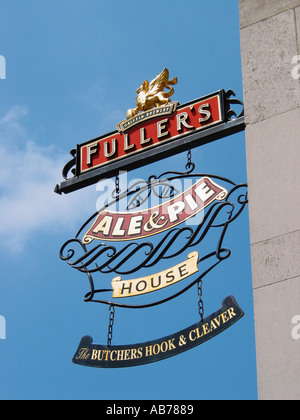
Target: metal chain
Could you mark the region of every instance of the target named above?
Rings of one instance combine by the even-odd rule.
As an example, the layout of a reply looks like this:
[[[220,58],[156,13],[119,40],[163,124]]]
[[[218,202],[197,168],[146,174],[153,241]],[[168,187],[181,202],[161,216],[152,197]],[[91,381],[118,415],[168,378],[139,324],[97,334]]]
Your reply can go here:
[[[187,163],[185,168],[187,169],[185,170],[189,170],[195,167],[194,163],[192,161],[192,154],[190,148],[187,153]]]
[[[117,175],[115,180],[115,184],[116,188],[115,190],[117,195],[119,195],[120,191],[120,182],[119,175]]]
[[[114,305],[110,305],[109,310],[110,311],[109,318],[108,336],[107,337],[107,347],[110,347],[111,345],[113,329],[115,313],[115,309]]]
[[[204,315],[204,304],[202,298],[203,291],[202,293],[203,282],[202,279],[197,283],[197,290],[199,298],[198,305],[198,309],[200,317],[201,322],[203,323]]]
[[[112,194],[112,196],[116,201],[117,206],[119,205],[120,193],[121,191],[120,186],[120,182],[119,175],[116,175],[115,182],[115,189]],[[118,209],[119,208],[115,209],[118,210]]]

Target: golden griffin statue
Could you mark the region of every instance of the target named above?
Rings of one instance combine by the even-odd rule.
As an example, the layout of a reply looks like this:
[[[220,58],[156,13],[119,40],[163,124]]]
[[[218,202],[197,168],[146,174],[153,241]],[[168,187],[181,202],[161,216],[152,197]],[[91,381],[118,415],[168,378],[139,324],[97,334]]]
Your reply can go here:
[[[147,80],[143,82],[136,92],[138,95],[136,99],[136,109],[129,109],[126,116],[127,120],[137,115],[139,111],[148,111],[155,107],[158,107],[167,104],[171,101],[170,98],[174,93],[174,89],[171,85],[176,85],[178,81],[176,76],[171,80],[169,80],[169,70],[165,68],[154,80],[152,80],[150,84]],[[164,91],[164,88],[169,89],[169,93]]]

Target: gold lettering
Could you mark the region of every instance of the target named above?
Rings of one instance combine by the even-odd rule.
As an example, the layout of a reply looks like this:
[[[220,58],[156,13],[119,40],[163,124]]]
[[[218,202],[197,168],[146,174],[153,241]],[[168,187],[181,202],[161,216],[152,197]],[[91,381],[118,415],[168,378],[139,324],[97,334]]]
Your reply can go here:
[[[191,341],[195,341],[197,337],[193,338],[192,339],[192,334],[197,332],[195,331],[197,330],[191,330],[189,334],[189,340]]]
[[[197,337],[198,339],[202,337],[203,335],[203,331],[201,335],[200,334],[199,328],[196,329],[197,335]]]
[[[137,349],[131,349],[131,357],[129,358],[133,359],[137,358],[136,352],[137,354]]]
[[[221,314],[221,316],[224,324],[225,323],[229,320],[227,313],[227,311],[226,311]]]
[[[123,360],[123,350],[118,350],[117,355],[117,360]]]
[[[129,360],[130,358],[130,349],[125,349],[124,352],[125,353],[124,358],[125,360]]]
[[[207,323],[203,325],[203,329],[204,335],[208,334],[210,331],[208,328],[208,323]]]
[[[147,345],[145,349],[146,351],[146,357],[151,356],[152,356],[152,345],[148,346]]]
[[[98,351],[94,349],[93,348],[92,353],[91,360],[96,360],[97,359]]]
[[[220,316],[219,314],[218,318],[214,318],[214,320],[213,320],[217,325],[219,328],[220,324]]]
[[[213,329],[217,329],[217,326],[214,324],[213,319],[210,324],[211,331]]]
[[[236,313],[234,312],[234,308],[230,307],[232,308],[228,309],[228,312],[230,319],[236,316]]]
[[[112,352],[111,350],[110,358],[113,362],[114,361],[117,359],[112,357],[113,353],[117,353],[116,349],[115,351],[114,349]]]
[[[163,343],[162,341],[160,348],[161,352],[163,352],[163,353],[167,351],[168,349],[168,343],[164,341]]]
[[[88,350],[90,349],[86,348],[81,348],[77,357],[76,358],[77,360],[84,359],[82,360],[87,360],[89,358],[90,354]]]
[[[156,356],[160,351],[160,345],[157,343],[153,345],[153,352]]]
[[[176,347],[174,343],[173,343],[175,339],[175,338],[171,339],[168,340],[169,350],[174,349],[176,349]]]
[[[156,217],[160,214],[159,213],[158,211],[155,211],[150,217],[148,221],[144,226],[144,230],[147,232],[151,232],[154,229],[159,229],[163,227],[167,224],[168,221],[166,220],[165,216],[162,216],[158,218],[157,222],[155,222]],[[166,221],[161,224],[159,224],[160,221],[164,221],[164,220]]]

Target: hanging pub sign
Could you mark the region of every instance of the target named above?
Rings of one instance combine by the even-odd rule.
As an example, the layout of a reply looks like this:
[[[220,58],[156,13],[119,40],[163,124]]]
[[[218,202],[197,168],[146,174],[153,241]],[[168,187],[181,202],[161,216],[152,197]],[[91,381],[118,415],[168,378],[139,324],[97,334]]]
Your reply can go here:
[[[178,81],[176,77],[169,80],[169,71],[165,69],[149,84],[146,80],[137,91],[136,108],[128,110],[126,119],[117,125],[117,131],[79,145],[72,151],[73,159],[63,169],[65,181],[54,190],[58,193],[68,193],[94,183],[107,176],[115,176],[115,190],[111,192],[111,200],[85,221],[74,238],[70,239],[61,247],[60,258],[70,266],[86,276],[90,289],[84,296],[84,301],[103,304],[109,307],[107,345],[94,344],[90,336],[83,337],[73,358],[75,364],[91,367],[111,368],[135,366],[158,361],[176,355],[199,345],[212,338],[237,322],[244,314],[232,295],[225,298],[220,309],[205,318],[202,288],[204,279],[215,268],[230,257],[232,251],[225,246],[226,237],[231,224],[238,218],[247,204],[247,186],[217,175],[196,172],[191,153],[192,148],[229,135],[244,129],[243,114],[237,115],[230,105],[243,103],[231,97],[234,92],[223,90],[196,100],[182,106],[170,100]],[[186,329],[162,338],[137,344],[112,345],[112,335],[116,308],[131,309],[152,308],[179,297],[192,288],[196,287],[199,321]],[[124,191],[120,191],[119,172],[124,167],[129,170],[180,152],[187,151],[187,163],[183,171],[171,171],[149,177],[147,181],[138,181]],[[157,205],[148,205],[151,196],[159,200]],[[70,171],[74,176],[67,178]]]
[[[173,85],[177,84],[177,78],[169,79],[169,71],[165,69],[151,82],[145,81],[137,91],[136,109],[128,109],[126,119],[117,124],[117,130],[81,144],[70,152],[73,157],[66,165],[63,170],[64,181],[55,187],[55,192],[60,194],[70,192],[98,182],[100,178],[112,176],[124,169],[128,171],[181,152],[244,130],[244,119],[241,113],[237,119],[236,113],[231,107],[232,103],[242,105],[241,101],[233,98],[235,92],[222,90],[181,105],[177,102],[171,102],[170,98],[174,92]],[[168,92],[163,91],[166,87]]]
[[[83,337],[73,359],[73,363],[91,367],[114,368],[136,366],[156,362],[176,355],[193,348],[216,336],[231,326],[243,316],[243,312],[232,296],[229,296],[223,301],[222,308],[217,311],[208,317],[186,329],[169,336],[153,341],[132,345],[114,346],[94,345],[91,337],[87,336]]]

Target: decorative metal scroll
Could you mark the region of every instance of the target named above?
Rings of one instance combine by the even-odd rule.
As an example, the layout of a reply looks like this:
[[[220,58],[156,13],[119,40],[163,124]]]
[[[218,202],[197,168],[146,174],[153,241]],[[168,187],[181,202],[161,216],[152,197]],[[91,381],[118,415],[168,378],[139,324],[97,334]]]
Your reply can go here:
[[[159,305],[177,297],[184,293],[200,281],[218,265],[230,257],[231,252],[225,243],[227,230],[243,211],[248,201],[247,184],[235,184],[232,180],[219,176],[193,172],[196,166],[189,160],[186,172],[165,172],[159,176],[151,175],[147,181],[139,181],[123,192],[118,189],[113,191],[111,201],[102,208],[100,212],[115,205],[120,204],[122,200],[127,199],[127,211],[135,211],[144,205],[152,193],[161,200],[172,199],[179,193],[175,181],[181,180],[208,178],[221,185],[228,191],[225,198],[211,203],[204,211],[200,221],[195,225],[187,225],[183,223],[171,229],[155,235],[155,240],[136,240],[129,243],[107,243],[103,241],[94,241],[89,244],[84,243],[82,239],[89,226],[99,213],[94,213],[83,225],[74,238],[67,241],[60,250],[60,258],[73,268],[87,275],[90,289],[84,296],[84,302],[95,302],[115,307],[132,308],[145,308]],[[192,278],[187,285],[184,281],[182,288],[169,296],[150,302],[139,304],[129,304],[112,299],[113,289],[101,284],[101,274],[109,274],[113,276],[130,276],[138,272],[156,266],[160,261],[168,260],[183,254],[182,261],[200,245],[206,240],[211,231],[217,235],[216,246],[211,247],[205,255],[199,253],[197,264],[198,268],[194,270],[192,276],[182,276],[182,278]],[[129,290],[130,284],[128,283],[123,288]],[[182,280],[178,274],[178,284]],[[138,291],[142,291],[142,283]],[[168,282],[172,278],[170,273]],[[179,274],[187,274],[183,272]]]

